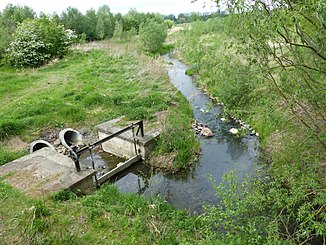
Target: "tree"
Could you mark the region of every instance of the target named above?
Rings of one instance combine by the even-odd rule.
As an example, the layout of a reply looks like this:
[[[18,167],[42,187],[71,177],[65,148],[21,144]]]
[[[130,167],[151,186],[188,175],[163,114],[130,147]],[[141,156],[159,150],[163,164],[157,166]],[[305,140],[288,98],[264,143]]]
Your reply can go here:
[[[272,156],[273,163],[267,173],[268,181],[263,180],[256,186],[251,186],[243,191],[230,191],[236,184],[229,183],[222,192],[232,197],[231,201],[226,199],[222,200],[215,210],[213,221],[221,228],[227,231],[227,236],[239,238],[241,236],[245,238],[249,232],[256,233],[256,237],[250,237],[246,242],[261,243],[284,243],[281,239],[289,239],[285,243],[302,244],[315,244],[325,242],[326,227],[325,204],[325,181],[324,154],[326,146],[325,117],[326,100],[325,87],[326,61],[326,29],[325,20],[326,6],[323,0],[311,1],[275,0],[277,1],[218,1],[222,5],[227,6],[230,13],[226,29],[233,43],[232,47],[241,58],[242,64],[253,67],[259,75],[260,81],[272,96],[273,102],[285,118],[281,126],[277,128],[285,134],[290,140],[279,139],[278,143],[285,149],[276,149]],[[261,96],[258,101],[269,104],[266,100],[267,95],[260,91],[254,91]],[[239,78],[238,83],[253,85],[250,80],[242,81]],[[273,116],[279,112],[272,110],[268,113]],[[288,125],[293,125],[296,129],[291,130]],[[254,179],[244,184],[255,183]],[[257,113],[261,118],[265,115]]]
[[[81,34],[86,32],[85,24],[85,20],[83,14],[76,8],[68,7],[66,11],[62,12],[61,16],[61,20],[65,28],[68,29],[74,30],[77,35],[81,35]]]
[[[122,39],[123,33],[123,25],[122,21],[116,21],[115,28],[113,36],[120,39],[121,37]]]
[[[36,13],[29,7],[25,6],[21,7],[22,6],[15,6],[11,4],[8,4],[0,15],[0,59],[3,58],[3,54],[5,53],[5,49],[8,48],[9,43],[12,41],[12,36],[16,29],[18,24],[22,22],[26,19],[34,19],[36,15]]]
[[[26,19],[34,19],[36,15],[35,11],[31,8],[27,6],[22,6],[24,7],[18,6],[20,5],[15,6],[11,4],[8,4],[3,11],[2,15],[1,13],[2,18],[11,20],[15,23],[21,23]]]
[[[263,1],[257,1],[245,3],[238,1],[225,3],[231,12],[235,13],[233,16],[233,28],[229,35],[235,35],[243,41],[239,49],[248,59],[260,65],[265,74],[267,80],[269,80],[288,108],[294,115],[313,135],[326,148],[324,140],[326,136],[323,124],[326,120],[324,110],[320,109],[326,107],[325,88],[325,84],[321,81],[324,77],[326,73],[326,31],[325,18],[326,6],[322,0],[300,2],[284,0],[279,0],[267,3]]]
[[[85,15],[84,18],[84,22],[83,33],[85,33],[86,37],[86,38],[88,41],[92,41],[97,39],[97,29],[96,31],[98,21],[98,17],[96,11],[93,9],[89,9],[91,10],[87,10]]]
[[[182,24],[187,22],[187,17],[184,13],[180,13],[178,16],[178,20],[177,20],[179,24]]]
[[[75,36],[71,30],[65,30],[63,26],[58,25],[44,16],[43,18],[32,20],[26,20],[21,24],[18,27],[13,36],[13,40],[10,44],[6,54],[7,59],[13,66],[20,67],[37,67],[43,65],[50,59],[54,57],[62,57],[67,53],[69,46],[73,43]]]
[[[97,20],[96,31],[98,40],[99,39],[109,38],[113,36],[115,26],[115,22],[113,14],[111,13],[108,5],[104,5],[100,7],[97,13],[98,18]]]
[[[128,31],[134,28],[135,29],[137,33],[139,33],[140,25],[146,21],[146,15],[138,12],[137,13],[136,9],[130,9],[128,13],[124,16],[124,31]]]
[[[199,21],[201,18],[199,14],[194,12],[192,12],[189,18],[189,21],[192,22]]]
[[[176,19],[175,15],[172,14],[164,16],[164,19],[167,20],[172,20],[173,22],[177,22],[177,17]]]
[[[105,20],[103,15],[100,15],[98,18],[97,24],[96,27],[96,34],[98,39],[104,39],[106,35],[105,24]]]
[[[139,34],[139,40],[140,48],[144,51],[150,53],[155,53],[159,51],[162,47],[163,43],[165,40],[167,36],[167,28],[164,23],[162,24],[157,23],[153,20],[150,21],[150,22],[146,24],[142,24],[140,27]]]

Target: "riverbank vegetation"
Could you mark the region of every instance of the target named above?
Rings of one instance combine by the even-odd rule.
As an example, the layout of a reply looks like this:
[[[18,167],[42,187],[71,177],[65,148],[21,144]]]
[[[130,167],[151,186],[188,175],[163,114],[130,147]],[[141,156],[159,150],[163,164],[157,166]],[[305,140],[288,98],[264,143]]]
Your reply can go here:
[[[211,208],[209,212],[211,222],[227,234],[222,238],[229,243],[245,244],[250,243],[264,244],[297,243],[313,243],[320,244],[325,243],[326,227],[325,153],[325,74],[325,42],[326,38],[324,13],[326,7],[319,1],[298,2],[280,1],[268,5],[263,2],[244,3],[236,1],[229,4],[229,11],[234,12],[227,17],[220,17],[204,22],[196,22],[186,29],[175,34],[177,51],[175,55],[188,63],[191,68],[190,72],[198,77],[197,83],[211,95],[224,103],[226,114],[240,118],[250,125],[260,134],[262,150],[261,162],[268,165],[266,177],[254,177],[240,184],[232,173],[225,176],[227,183],[217,186],[218,195],[224,199],[221,204]]]

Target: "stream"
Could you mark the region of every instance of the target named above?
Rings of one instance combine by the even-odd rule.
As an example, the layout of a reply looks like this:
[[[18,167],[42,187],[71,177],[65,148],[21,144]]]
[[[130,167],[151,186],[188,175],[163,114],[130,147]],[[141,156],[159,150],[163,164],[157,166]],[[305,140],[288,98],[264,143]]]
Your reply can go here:
[[[164,55],[165,62],[172,64],[166,67],[171,81],[175,86],[188,100],[193,110],[195,119],[200,122],[208,126],[213,132],[214,136],[209,138],[199,137],[201,148],[201,152],[198,161],[189,171],[172,174],[168,174],[161,172],[153,172],[142,163],[135,164],[117,176],[115,184],[121,192],[132,192],[141,194],[145,196],[159,196],[177,208],[186,210],[191,214],[199,214],[204,212],[203,205],[215,205],[218,201],[212,180],[217,184],[222,181],[223,175],[232,170],[236,170],[240,181],[252,172],[255,165],[258,161],[258,150],[259,142],[257,136],[246,135],[242,137],[237,137],[228,131],[232,128],[239,128],[240,126],[233,122],[221,120],[223,112],[223,108],[219,105],[214,103],[208,96],[196,87],[191,77],[184,74],[188,68],[184,63]],[[98,153],[96,156],[96,162],[101,165],[107,163],[109,158],[107,153]]]

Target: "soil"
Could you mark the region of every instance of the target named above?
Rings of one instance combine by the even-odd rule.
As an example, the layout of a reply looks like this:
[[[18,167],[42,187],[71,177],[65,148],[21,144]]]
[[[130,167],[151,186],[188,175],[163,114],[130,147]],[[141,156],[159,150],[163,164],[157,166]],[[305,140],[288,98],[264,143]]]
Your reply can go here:
[[[161,170],[165,170],[171,172],[173,172],[175,169],[173,163],[175,156],[175,154],[163,154],[165,155],[153,156],[147,161],[147,164],[151,167],[156,168]]]
[[[29,144],[21,140],[18,136],[13,136],[15,137],[11,137],[7,142],[3,143],[4,148],[9,150],[12,151],[17,151],[15,152],[22,151],[28,149],[29,145]]]

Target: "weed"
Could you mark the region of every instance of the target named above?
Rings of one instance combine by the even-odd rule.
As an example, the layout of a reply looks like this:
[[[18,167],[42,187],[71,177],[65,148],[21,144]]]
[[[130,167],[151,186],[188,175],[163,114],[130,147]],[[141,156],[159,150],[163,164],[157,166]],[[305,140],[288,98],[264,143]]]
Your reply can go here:
[[[62,201],[75,200],[77,199],[77,195],[70,190],[71,189],[65,189],[67,190],[62,190],[55,193],[51,195],[51,199],[55,201]]]

